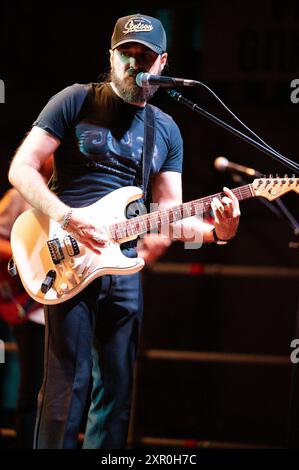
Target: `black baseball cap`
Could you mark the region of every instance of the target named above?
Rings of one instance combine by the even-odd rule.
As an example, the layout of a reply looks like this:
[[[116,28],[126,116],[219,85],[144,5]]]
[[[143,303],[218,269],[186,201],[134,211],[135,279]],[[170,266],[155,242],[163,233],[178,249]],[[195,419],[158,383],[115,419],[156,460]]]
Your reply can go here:
[[[138,13],[138,14],[131,15],[120,18],[116,22],[111,40],[111,49],[114,49],[122,44],[129,42],[137,42],[146,46],[155,52],[161,54],[166,51],[166,34],[162,24],[158,19]]]

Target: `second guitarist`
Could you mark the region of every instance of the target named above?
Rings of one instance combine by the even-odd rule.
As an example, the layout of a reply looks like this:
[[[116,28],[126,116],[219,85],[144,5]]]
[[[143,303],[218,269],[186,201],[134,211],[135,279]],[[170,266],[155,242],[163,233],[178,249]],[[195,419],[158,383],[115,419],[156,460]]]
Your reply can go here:
[[[11,229],[15,220],[22,212],[30,207],[16,189],[12,188],[6,192],[0,201],[0,319],[8,324],[11,328],[18,347],[18,355],[20,370],[20,379],[16,411],[16,430],[17,436],[16,447],[32,449],[34,429],[36,417],[38,392],[42,384],[43,372],[44,342],[44,317],[43,306],[32,300],[24,290],[18,278],[12,278],[7,271],[7,264],[12,255],[9,240]]]

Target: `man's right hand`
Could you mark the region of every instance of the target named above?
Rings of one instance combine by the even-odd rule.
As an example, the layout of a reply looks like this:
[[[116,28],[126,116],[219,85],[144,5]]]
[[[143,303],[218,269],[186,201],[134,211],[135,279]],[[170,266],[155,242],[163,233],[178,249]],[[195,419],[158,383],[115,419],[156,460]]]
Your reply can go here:
[[[70,219],[65,229],[68,232],[79,242],[83,244],[88,248],[97,254],[101,253],[101,248],[107,247],[108,236],[105,229],[101,229],[94,226],[91,222],[88,216],[82,213],[82,209],[77,209],[73,208],[71,214]]]

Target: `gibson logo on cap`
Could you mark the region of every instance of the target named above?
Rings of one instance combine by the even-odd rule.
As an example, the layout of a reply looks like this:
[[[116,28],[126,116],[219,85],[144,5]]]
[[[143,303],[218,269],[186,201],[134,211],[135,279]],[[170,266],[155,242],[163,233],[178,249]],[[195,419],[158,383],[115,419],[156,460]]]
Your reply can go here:
[[[146,22],[148,20],[137,18],[132,18],[134,19],[130,19],[125,25],[124,28],[123,33],[126,34],[134,32],[148,32],[153,30],[153,27],[149,20],[147,25]]]

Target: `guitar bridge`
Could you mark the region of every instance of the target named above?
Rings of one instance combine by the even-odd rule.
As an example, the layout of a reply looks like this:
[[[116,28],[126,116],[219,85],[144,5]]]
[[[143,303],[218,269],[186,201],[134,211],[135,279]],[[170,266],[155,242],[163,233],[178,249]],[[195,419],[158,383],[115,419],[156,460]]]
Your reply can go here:
[[[65,257],[64,256],[62,249],[61,244],[58,238],[57,238],[47,241],[47,243],[52,260],[55,265],[59,264]]]

